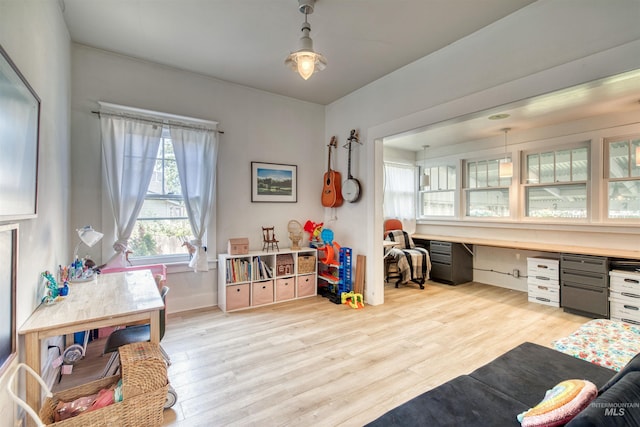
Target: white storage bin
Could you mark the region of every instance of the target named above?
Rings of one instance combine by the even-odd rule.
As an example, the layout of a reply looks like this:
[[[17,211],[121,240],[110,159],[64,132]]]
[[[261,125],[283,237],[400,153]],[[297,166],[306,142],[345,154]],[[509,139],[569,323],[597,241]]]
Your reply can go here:
[[[528,276],[540,276],[550,278],[554,278],[557,280],[559,276],[559,260],[550,258],[538,257],[531,257],[527,258]]]
[[[609,273],[610,277],[610,290],[621,293],[627,293],[640,296],[640,273],[614,270]]]

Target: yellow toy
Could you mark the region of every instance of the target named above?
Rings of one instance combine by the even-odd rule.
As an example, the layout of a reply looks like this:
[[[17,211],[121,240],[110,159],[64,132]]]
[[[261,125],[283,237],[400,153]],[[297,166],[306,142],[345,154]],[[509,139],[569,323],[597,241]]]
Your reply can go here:
[[[341,295],[341,300],[342,304],[347,304],[351,307],[355,309],[359,309],[364,307],[363,297],[362,294],[351,292],[343,292]]]

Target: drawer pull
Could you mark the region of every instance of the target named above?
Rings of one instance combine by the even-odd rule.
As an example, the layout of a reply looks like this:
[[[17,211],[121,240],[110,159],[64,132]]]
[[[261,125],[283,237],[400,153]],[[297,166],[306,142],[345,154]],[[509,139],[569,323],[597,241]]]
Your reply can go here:
[[[542,276],[536,276],[536,279],[541,280],[550,280],[550,278]]]
[[[536,297],[537,300],[547,302],[551,302],[550,299],[540,297]]]
[[[545,286],[538,286],[538,289],[543,290],[549,290],[549,288]]]
[[[640,283],[640,281],[635,279],[633,279],[625,278],[624,281],[629,283],[633,283],[637,284]]]
[[[624,322],[625,322],[633,324],[640,325],[640,322],[635,320],[627,319],[624,318],[620,319]]]
[[[626,309],[633,310],[637,311],[640,310],[640,308],[634,306],[628,305],[626,305],[622,306]]]
[[[635,298],[640,298],[640,296],[635,294],[623,292],[622,291],[621,295],[626,297]]]
[[[550,268],[546,265],[542,264],[538,264],[537,267],[538,268],[545,268],[543,269]]]
[[[236,291],[237,292],[241,292],[241,289],[237,288]]]

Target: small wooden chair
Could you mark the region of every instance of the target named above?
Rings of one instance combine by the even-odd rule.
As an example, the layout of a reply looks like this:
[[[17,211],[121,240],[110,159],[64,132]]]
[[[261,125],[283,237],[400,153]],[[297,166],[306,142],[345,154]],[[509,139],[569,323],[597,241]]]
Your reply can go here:
[[[274,227],[262,227],[263,235],[263,246],[262,250],[268,252],[269,248],[274,249],[275,248],[279,252],[278,242],[280,242],[276,239],[274,231]]]

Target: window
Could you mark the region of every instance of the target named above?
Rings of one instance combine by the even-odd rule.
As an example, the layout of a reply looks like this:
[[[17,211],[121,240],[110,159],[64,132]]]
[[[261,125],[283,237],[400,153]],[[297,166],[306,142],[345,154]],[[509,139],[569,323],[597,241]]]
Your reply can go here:
[[[640,218],[640,134],[630,137],[605,139],[605,146],[605,163],[605,178],[607,189],[607,210],[609,219]]]
[[[465,186],[466,198],[466,216],[473,217],[510,217],[510,212],[509,204],[510,186],[512,181],[512,177],[499,177],[499,165],[502,159],[490,159],[492,160],[472,161],[466,161],[466,182]]]
[[[166,255],[187,255],[187,250],[183,245],[184,241],[193,239],[184,200],[182,196],[176,161],[168,129],[163,129],[162,137],[159,145],[152,177],[141,209],[129,241],[129,247],[133,252],[132,257],[142,257]]]
[[[384,193],[383,210],[385,218],[411,219],[415,219],[415,193],[416,171],[415,167],[411,165],[407,165],[388,163],[384,163]]]
[[[437,216],[452,217],[455,215],[456,185],[456,167],[449,165],[440,165],[426,168],[426,173],[430,178],[430,185],[420,190],[420,214],[422,217],[431,216]]]
[[[525,216],[535,218],[575,218],[584,219],[588,218],[587,187],[589,172],[589,156],[588,143],[583,143],[578,146],[552,151],[553,150],[526,154],[525,198]]]

